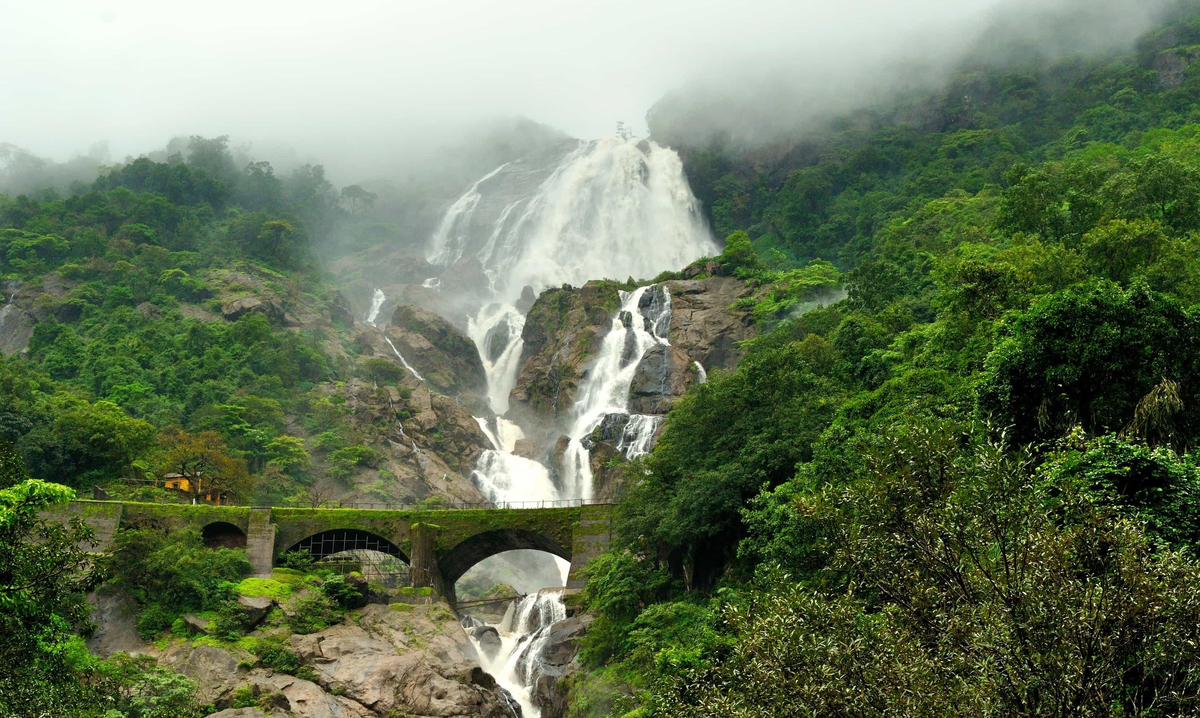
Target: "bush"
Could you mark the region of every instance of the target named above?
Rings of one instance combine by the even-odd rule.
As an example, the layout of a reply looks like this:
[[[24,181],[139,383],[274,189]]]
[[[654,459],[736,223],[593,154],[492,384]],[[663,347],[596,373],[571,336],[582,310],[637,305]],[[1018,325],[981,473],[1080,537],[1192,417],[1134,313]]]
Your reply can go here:
[[[178,617],[178,613],[170,610],[158,603],[152,603],[144,607],[137,619],[136,627],[139,636],[145,640],[150,640],[166,630],[171,629],[173,624]]]
[[[342,575],[332,575],[325,579],[320,588],[322,593],[344,610],[352,607],[363,597],[357,587],[347,582]]]
[[[319,591],[310,591],[296,598],[291,608],[294,613],[285,620],[287,624],[295,633],[306,634],[322,630],[338,621],[337,603]]]

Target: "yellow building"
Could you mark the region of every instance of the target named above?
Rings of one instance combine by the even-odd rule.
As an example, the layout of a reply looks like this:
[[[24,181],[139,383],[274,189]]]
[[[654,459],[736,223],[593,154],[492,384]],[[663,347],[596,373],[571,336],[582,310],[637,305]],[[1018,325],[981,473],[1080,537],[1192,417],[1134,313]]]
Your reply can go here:
[[[183,475],[175,473],[165,474],[163,478],[165,488],[179,491],[190,496],[193,494],[189,478]],[[203,494],[203,501],[217,505],[229,504],[228,496],[222,492],[217,492],[216,494],[210,493]],[[202,479],[197,477],[197,483],[196,494],[198,495],[203,492]]]

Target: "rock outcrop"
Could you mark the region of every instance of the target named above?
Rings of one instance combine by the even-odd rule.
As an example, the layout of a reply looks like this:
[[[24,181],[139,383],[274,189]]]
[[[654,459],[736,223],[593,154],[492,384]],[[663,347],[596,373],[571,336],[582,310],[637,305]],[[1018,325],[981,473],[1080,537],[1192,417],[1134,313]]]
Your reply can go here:
[[[566,715],[567,703],[567,683],[564,679],[580,669],[577,654],[578,642],[586,632],[593,619],[590,615],[579,615],[554,623],[549,629],[549,634],[530,678],[530,692],[532,700],[541,710],[543,718],[561,718]]]
[[[256,657],[239,649],[179,640],[160,652],[146,645],[145,651],[157,656],[161,663],[193,679],[200,690],[198,700],[215,705],[221,718],[281,717],[316,718],[382,718],[399,715],[444,718],[511,718],[506,695],[480,666],[474,648],[445,604],[414,606],[404,604],[372,605],[354,612],[346,622],[313,634],[290,636],[290,649],[302,663],[301,677],[280,673],[260,665]],[[252,696],[259,708],[235,708],[235,696]]]
[[[520,373],[510,399],[512,416],[521,426],[533,429],[531,436],[542,446],[551,447],[569,423],[579,387],[596,351],[611,327],[613,315],[620,306],[619,286],[609,282],[590,282],[580,289],[566,287],[544,291],[536,300],[526,320]],[[671,318],[668,334],[670,346],[652,346],[640,360],[631,387],[628,409],[637,414],[665,414],[707,370],[734,368],[743,354],[738,344],[755,334],[750,312],[736,308],[737,301],[754,293],[744,281],[732,277],[708,276],[661,283],[670,292]]]
[[[567,287],[546,290],[537,298],[529,312],[522,333],[523,347],[518,378],[510,397],[510,412],[519,424],[532,430],[539,443],[546,445],[552,442],[558,426],[567,423],[576,400],[576,393],[589,360],[599,347],[612,322],[612,317],[620,305],[619,286],[610,282],[590,282],[578,289]]]
[[[428,383],[438,391],[452,395],[463,392],[479,392],[486,389],[486,375],[477,350],[473,343],[447,320],[432,312],[410,305],[399,305],[394,311],[390,322],[381,329],[394,346]]]
[[[338,384],[324,384],[319,388],[323,393],[336,398],[351,429],[365,437],[364,444],[376,450],[381,458],[377,465],[359,467],[349,479],[350,487],[338,487],[335,498],[347,503],[364,502],[406,503],[438,495],[451,501],[477,502],[483,499],[469,476],[480,453],[491,445],[469,412],[449,397],[431,392],[428,386],[406,375],[399,385],[376,386],[357,378]],[[326,457],[316,453],[312,459],[320,470]]]

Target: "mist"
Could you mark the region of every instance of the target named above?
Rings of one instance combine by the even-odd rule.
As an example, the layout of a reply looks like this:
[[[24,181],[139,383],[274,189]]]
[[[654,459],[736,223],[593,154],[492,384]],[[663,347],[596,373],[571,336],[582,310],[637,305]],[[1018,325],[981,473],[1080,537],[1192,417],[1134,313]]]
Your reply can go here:
[[[0,8],[0,62],[6,69],[0,87],[0,139],[37,157],[76,162],[80,169],[160,150],[172,137],[230,135],[245,154],[286,166],[321,161],[337,184],[376,178],[409,182],[448,162],[464,165],[452,176],[474,172],[476,163],[452,158],[448,148],[469,147],[519,116],[576,137],[609,136],[619,121],[644,136],[647,110],[667,94],[673,100],[657,105],[659,123],[671,111],[701,132],[728,130],[752,140],[801,126],[811,118],[852,109],[890,92],[934,86],[972,51],[1030,56],[1029,47],[1050,56],[1130,42],[1166,5],[1166,0],[1030,1],[998,0],[825,1],[749,0],[740,3],[661,0],[563,4],[544,0],[499,4],[475,0],[421,5],[365,1],[334,4],[309,2],[207,3],[202,10],[139,0],[84,2],[9,3]]]

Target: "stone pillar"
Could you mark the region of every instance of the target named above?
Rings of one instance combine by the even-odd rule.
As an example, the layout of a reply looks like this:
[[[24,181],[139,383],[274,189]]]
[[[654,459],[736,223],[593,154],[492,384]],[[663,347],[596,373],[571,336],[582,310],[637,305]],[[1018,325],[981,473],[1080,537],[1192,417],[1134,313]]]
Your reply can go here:
[[[428,523],[416,523],[411,526],[410,536],[411,540],[410,567],[413,588],[433,588],[438,595],[445,596],[444,581],[436,556],[437,535],[438,527]]]
[[[270,577],[273,566],[275,547],[276,527],[271,521],[271,508],[252,508],[250,514],[248,524],[246,551],[247,558],[251,564],[254,575],[258,577]]]
[[[611,539],[611,505],[594,505],[581,507],[580,519],[573,534],[571,564],[568,576],[567,589],[582,589],[585,584],[584,568],[588,562],[607,549]]]

